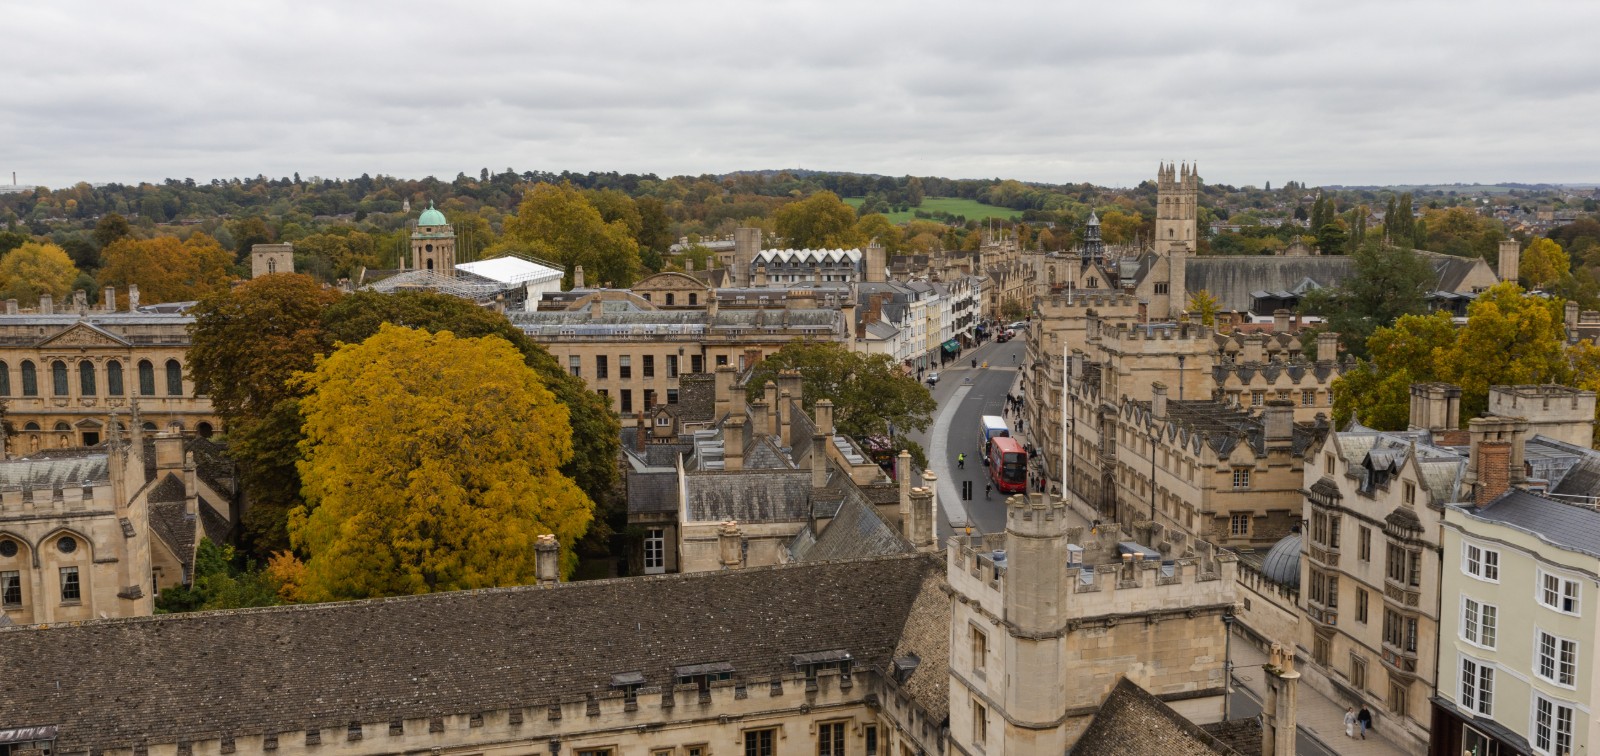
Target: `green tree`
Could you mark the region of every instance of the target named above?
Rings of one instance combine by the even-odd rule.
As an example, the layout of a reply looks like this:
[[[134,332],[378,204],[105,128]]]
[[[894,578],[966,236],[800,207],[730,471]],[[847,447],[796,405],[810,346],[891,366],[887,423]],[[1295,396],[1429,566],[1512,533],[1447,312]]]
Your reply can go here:
[[[178,612],[271,606],[279,603],[277,582],[262,568],[245,559],[230,545],[219,545],[203,537],[196,549],[192,586],[177,585],[163,590],[156,599],[157,612]]]
[[[1348,236],[1345,230],[1339,223],[1331,222],[1318,227],[1316,235],[1316,246],[1323,255],[1330,255],[1342,253],[1348,240]]]
[[[271,243],[273,239],[270,229],[265,220],[258,216],[253,216],[232,220],[227,223],[227,228],[235,242],[236,259],[246,260],[254,244]]]
[[[574,269],[579,265],[585,266],[586,281],[621,288],[631,285],[641,268],[637,242],[630,227],[622,221],[606,222],[599,211],[570,182],[559,185],[539,184],[527,192],[515,216],[506,220],[504,226],[506,235],[529,245],[538,256],[562,264],[567,272],[566,284],[570,286]]]
[[[1456,335],[1455,328],[1448,313],[1439,312],[1431,315],[1404,315],[1391,326],[1377,328],[1365,345],[1371,360],[1358,360],[1355,366],[1333,382],[1334,401],[1333,412],[1335,426],[1342,427],[1354,417],[1366,426],[1384,430],[1403,430],[1408,422],[1410,389],[1412,383],[1438,380],[1438,355],[1453,347]]]
[[[551,532],[561,542],[568,572],[575,563],[570,549],[591,520],[594,505],[560,469],[573,455],[567,412],[504,338],[465,338],[386,325],[360,345],[343,345],[301,380],[308,393],[302,404],[305,435],[301,472],[308,504],[292,513],[290,525],[291,542],[307,557],[301,590],[312,600],[349,599],[525,584],[534,581],[535,540]]]
[[[62,301],[70,294],[72,285],[79,273],[66,252],[56,244],[28,242],[0,256],[0,299],[17,299],[22,306],[35,306],[42,295],[49,294],[58,302]]]
[[[96,249],[103,249],[118,240],[132,235],[132,231],[127,221],[122,215],[115,213],[108,213],[96,225],[92,235]]]
[[[1569,274],[1571,265],[1569,257],[1557,242],[1547,238],[1536,238],[1522,251],[1517,276],[1535,288],[1542,289],[1556,283]]]
[[[903,230],[889,221],[887,217],[881,214],[863,215],[855,224],[854,229],[858,237],[865,239],[869,242],[875,240],[885,248],[886,255],[893,255],[902,252],[904,247],[903,236]]]
[[[1354,274],[1337,288],[1315,290],[1301,304],[1301,312],[1325,316],[1329,330],[1339,333],[1346,351],[1358,356],[1366,355],[1365,341],[1377,328],[1391,324],[1404,315],[1421,314],[1426,311],[1426,294],[1435,280],[1433,272],[1425,260],[1410,250],[1385,244],[1375,239],[1364,244],[1353,253]]]
[[[776,234],[788,240],[788,244],[795,248],[852,248],[862,246],[865,242],[855,227],[857,216],[855,211],[831,191],[819,191],[802,200],[785,205],[777,210],[775,217]]]
[[[281,274],[250,280],[232,289],[208,295],[195,306],[188,363],[192,379],[206,388],[228,434],[228,454],[239,466],[242,487],[252,506],[244,515],[243,539],[259,557],[288,548],[287,512],[302,503],[297,466],[300,437],[299,392],[290,382],[297,373],[310,371],[329,345],[322,326],[324,311],[339,298],[339,293],[302,274]]]
[[[1570,382],[1572,375],[1565,348],[1563,317],[1564,303],[1556,299],[1529,295],[1513,282],[1505,282],[1485,290],[1469,306],[1467,324],[1461,328],[1454,346],[1441,355],[1439,370],[1442,378],[1462,387],[1462,418],[1472,418],[1488,408],[1488,386]]]
[[[914,456],[921,456],[923,451],[904,435],[910,430],[925,431],[937,406],[928,390],[914,376],[908,375],[889,356],[864,354],[832,342],[795,341],[767,356],[752,371],[747,387],[751,400],[755,401],[767,381],[776,379],[781,371],[799,370],[803,383],[803,406],[812,413],[817,400],[826,398],[834,403],[834,421],[839,432],[860,439],[874,436],[889,437],[891,425],[895,431],[896,447],[911,450]]]

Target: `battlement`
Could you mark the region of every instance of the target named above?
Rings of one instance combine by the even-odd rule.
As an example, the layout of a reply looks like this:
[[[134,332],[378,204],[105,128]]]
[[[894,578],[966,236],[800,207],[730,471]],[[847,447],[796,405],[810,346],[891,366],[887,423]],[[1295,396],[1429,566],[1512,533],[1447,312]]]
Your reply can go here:
[[[1102,333],[1102,341],[1118,344],[1125,350],[1139,349],[1141,344],[1150,342],[1163,343],[1173,342],[1202,347],[1206,351],[1215,350],[1214,333],[1212,329],[1203,325],[1182,323],[1174,324],[1133,324],[1119,323]]]
[[[1054,290],[1046,297],[1041,297],[1036,300],[1037,305],[1043,314],[1060,313],[1064,315],[1079,312],[1086,313],[1090,310],[1099,310],[1121,308],[1137,309],[1139,305],[1137,297],[1128,293],[1099,290]]]
[[[68,486],[49,488],[34,488],[27,486],[10,486],[0,487],[0,522],[9,517],[26,516],[39,516],[54,513],[80,512],[98,506],[109,508],[115,507],[110,481],[88,481],[80,486]]]

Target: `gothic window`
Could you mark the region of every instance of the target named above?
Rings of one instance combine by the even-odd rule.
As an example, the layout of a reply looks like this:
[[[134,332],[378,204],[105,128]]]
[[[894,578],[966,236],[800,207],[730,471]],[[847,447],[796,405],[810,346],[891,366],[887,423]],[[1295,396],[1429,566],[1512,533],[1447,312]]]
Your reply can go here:
[[[0,396],[10,396],[11,392],[10,381],[9,366],[4,362],[0,360]]]
[[[120,361],[112,360],[107,363],[107,384],[108,394],[112,396],[121,396],[124,394],[123,387],[123,377],[122,368]]]
[[[94,396],[97,394],[96,377],[96,372],[92,362],[86,360],[79,363],[80,383],[81,396]]]
[[[52,361],[52,382],[53,394],[56,396],[65,396],[69,394],[68,371],[66,363],[60,360]]]
[[[267,263],[267,267],[269,275],[270,274],[276,273],[276,258],[268,258]]]
[[[1159,295],[1169,294],[1169,284],[1165,282],[1159,282],[1155,284],[1155,293]]]
[[[182,369],[180,363],[176,360],[168,360],[165,365],[166,379],[166,388],[168,396],[181,396],[183,393],[183,382]]]
[[[155,375],[153,365],[149,360],[142,360],[138,363],[139,381],[139,393],[143,396],[154,396],[156,392],[155,389]]]

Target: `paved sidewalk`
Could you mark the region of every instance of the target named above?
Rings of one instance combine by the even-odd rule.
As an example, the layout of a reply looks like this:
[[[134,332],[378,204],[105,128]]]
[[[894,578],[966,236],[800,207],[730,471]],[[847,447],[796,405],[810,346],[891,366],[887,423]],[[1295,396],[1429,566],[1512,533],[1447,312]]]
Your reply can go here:
[[[1378,730],[1369,731],[1365,740],[1345,737],[1343,719],[1346,705],[1329,699],[1305,684],[1298,685],[1298,706],[1296,714],[1298,728],[1335,753],[1345,756],[1405,756],[1407,752],[1383,737]],[[1235,684],[1249,690],[1258,701],[1265,701],[1266,687],[1261,666],[1267,662],[1267,655],[1236,634],[1231,647]]]

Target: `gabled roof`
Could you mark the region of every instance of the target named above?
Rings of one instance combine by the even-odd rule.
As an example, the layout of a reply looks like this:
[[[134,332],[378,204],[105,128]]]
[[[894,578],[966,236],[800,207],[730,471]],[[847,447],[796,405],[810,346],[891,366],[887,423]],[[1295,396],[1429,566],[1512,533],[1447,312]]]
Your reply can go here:
[[[639,671],[648,689],[671,683],[674,667],[711,662],[727,663],[736,681],[792,673],[794,655],[838,648],[850,653],[859,671],[885,671],[908,639],[924,644],[927,627],[949,624],[949,598],[941,592],[943,560],[912,554],[875,559],[460,592],[384,599],[0,629],[0,696],[8,721],[60,725],[57,750],[130,749],[137,743],[170,743],[263,732],[301,732],[315,728],[533,707],[609,690],[612,674]],[[940,712],[947,678],[941,661],[915,673],[906,687],[920,706]],[[196,649],[249,649],[240,653],[197,653]]]
[[[895,529],[879,517],[873,506],[859,496],[846,494],[837,512],[820,533],[813,534],[812,528],[804,528],[789,546],[792,559],[797,562],[838,560],[911,553],[914,549]]]
[[[1068,753],[1074,756],[1234,756],[1238,753],[1129,679],[1123,677],[1100,706],[1089,726]]]
[[[85,320],[80,320],[64,330],[39,342],[39,346],[53,345],[58,346],[130,346],[131,342],[120,336]]]

